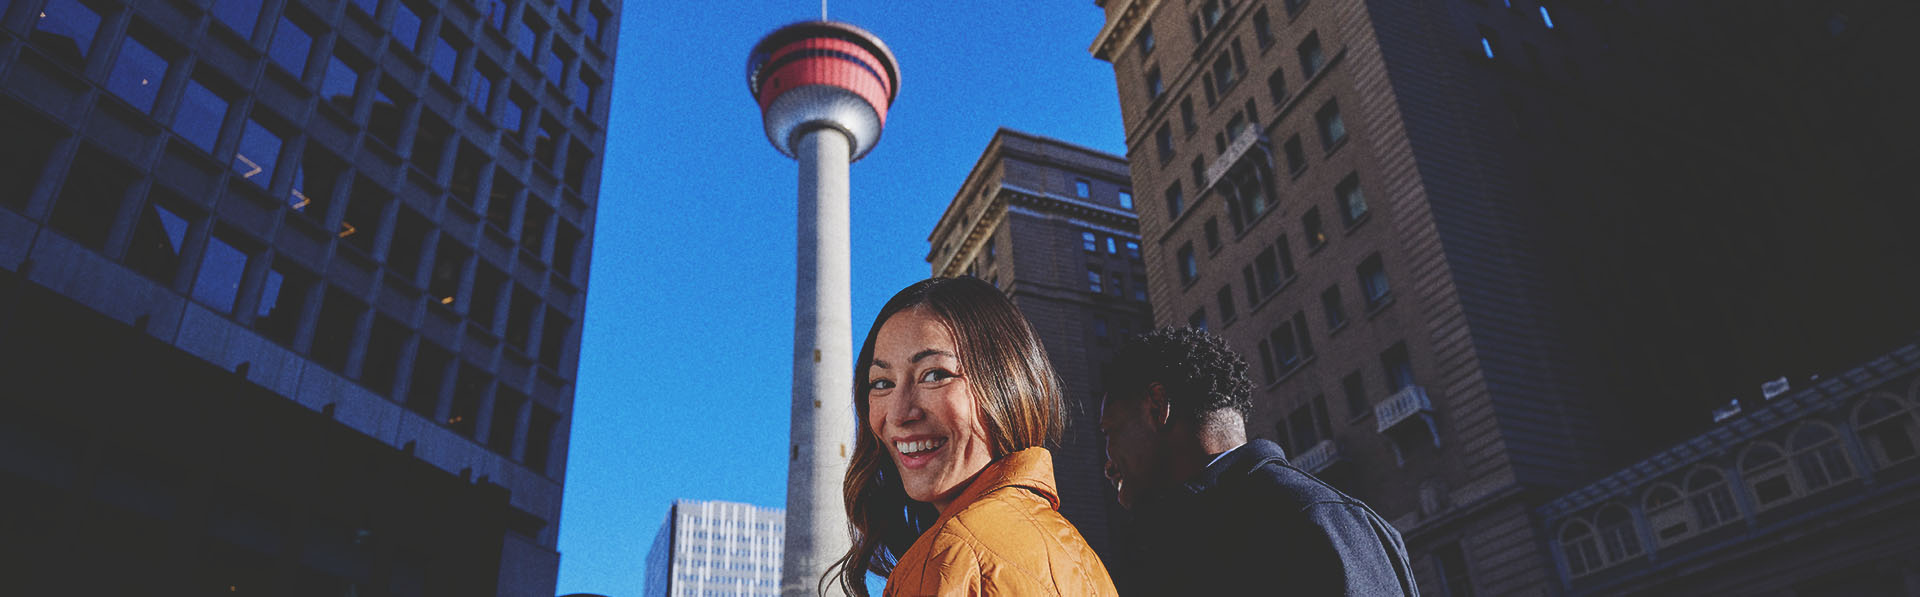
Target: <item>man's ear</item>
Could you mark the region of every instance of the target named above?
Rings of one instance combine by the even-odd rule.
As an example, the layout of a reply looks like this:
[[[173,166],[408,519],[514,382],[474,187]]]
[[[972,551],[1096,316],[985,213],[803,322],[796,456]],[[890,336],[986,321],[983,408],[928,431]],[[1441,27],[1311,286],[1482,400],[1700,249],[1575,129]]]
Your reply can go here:
[[[1163,384],[1156,382],[1152,382],[1147,386],[1143,400],[1148,410],[1148,417],[1156,429],[1164,429],[1171,424],[1171,416],[1170,405]]]

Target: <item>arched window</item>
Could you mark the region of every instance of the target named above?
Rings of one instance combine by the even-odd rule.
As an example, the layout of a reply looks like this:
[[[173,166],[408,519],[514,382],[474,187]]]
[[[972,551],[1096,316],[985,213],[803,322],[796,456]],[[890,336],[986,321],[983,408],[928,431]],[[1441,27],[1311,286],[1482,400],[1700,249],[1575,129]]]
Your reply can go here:
[[[1807,494],[1856,477],[1855,473],[1839,440],[1839,434],[1829,425],[1819,422],[1805,422],[1793,432],[1789,440],[1789,447],[1793,452],[1793,461],[1799,472],[1802,490]]]
[[[1740,515],[1724,477],[1718,470],[1710,467],[1704,467],[1694,472],[1688,479],[1686,486],[1689,501],[1699,524],[1699,531],[1705,531],[1736,520]]]
[[[1576,519],[1566,524],[1560,536],[1561,547],[1567,562],[1570,576],[1577,578],[1600,568],[1604,565],[1592,528],[1584,522]]]
[[[1909,405],[1895,397],[1887,395],[1870,396],[1854,409],[1853,422],[1864,442],[1871,457],[1880,469],[1913,459],[1920,454],[1920,442],[1916,442],[1916,438],[1920,438],[1920,427]]]
[[[1695,529],[1695,515],[1688,505],[1679,489],[1670,484],[1663,483],[1654,486],[1647,494],[1643,502],[1653,536],[1658,545],[1665,546],[1691,535]]]
[[[1642,547],[1635,528],[1633,519],[1625,507],[1615,504],[1604,508],[1599,512],[1596,521],[1604,555],[1609,565],[1617,564],[1642,553]]]
[[[1756,499],[1756,508],[1762,511],[1791,500],[1799,493],[1784,455],[1778,447],[1769,442],[1758,442],[1748,448],[1740,460],[1740,470]]]

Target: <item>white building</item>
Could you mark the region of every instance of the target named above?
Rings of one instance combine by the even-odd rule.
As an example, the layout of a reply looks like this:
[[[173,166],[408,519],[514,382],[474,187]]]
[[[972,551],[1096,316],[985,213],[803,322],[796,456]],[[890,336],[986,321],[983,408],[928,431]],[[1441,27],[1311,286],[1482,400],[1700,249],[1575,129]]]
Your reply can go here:
[[[644,594],[649,597],[710,597],[779,596],[785,510],[732,502],[676,500],[647,557],[646,589]]]

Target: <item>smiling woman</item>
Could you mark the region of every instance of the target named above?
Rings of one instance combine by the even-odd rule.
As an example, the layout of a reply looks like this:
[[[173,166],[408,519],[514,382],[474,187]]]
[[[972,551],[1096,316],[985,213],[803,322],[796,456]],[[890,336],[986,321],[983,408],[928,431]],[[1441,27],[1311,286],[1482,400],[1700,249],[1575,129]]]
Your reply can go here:
[[[888,578],[886,594],[1000,594],[1115,595],[1105,567],[1077,531],[1059,513],[1048,443],[1058,443],[1063,425],[1061,386],[1036,335],[1014,305],[994,287],[975,278],[933,278],[902,289],[882,308],[863,346],[855,370],[855,402],[861,430],[844,486],[853,547],[828,574],[850,594],[866,596],[864,573],[869,570]],[[1014,570],[1050,572],[1035,575]]]

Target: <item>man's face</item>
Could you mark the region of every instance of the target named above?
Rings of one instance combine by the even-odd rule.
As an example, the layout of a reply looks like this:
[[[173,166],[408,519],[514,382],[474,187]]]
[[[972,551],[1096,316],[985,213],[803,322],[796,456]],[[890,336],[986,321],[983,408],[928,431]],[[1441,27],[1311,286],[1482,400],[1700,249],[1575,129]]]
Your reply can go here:
[[[1163,448],[1165,437],[1156,415],[1155,401],[1138,393],[1132,396],[1109,394],[1102,401],[1100,425],[1106,440],[1106,474],[1114,486],[1121,506],[1130,509],[1143,497],[1157,490],[1168,481],[1166,459]],[[1164,408],[1164,398],[1158,403]]]

